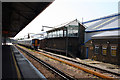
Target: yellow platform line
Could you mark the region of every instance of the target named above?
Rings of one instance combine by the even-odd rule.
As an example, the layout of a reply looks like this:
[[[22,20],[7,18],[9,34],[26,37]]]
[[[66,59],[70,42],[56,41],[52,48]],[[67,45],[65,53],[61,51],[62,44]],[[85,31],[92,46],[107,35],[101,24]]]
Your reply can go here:
[[[83,67],[81,67],[79,66],[66,61],[56,58],[46,54],[38,52],[35,52],[41,54],[48,57],[53,59],[64,63],[77,68],[89,73],[93,74],[99,77],[109,80],[118,80],[113,78],[114,77],[107,76],[101,73],[91,70],[87,69]]]
[[[21,75],[18,67],[13,52],[12,52],[12,57],[13,57],[14,64],[17,72],[18,80],[21,80]],[[12,50],[11,50],[12,51]]]

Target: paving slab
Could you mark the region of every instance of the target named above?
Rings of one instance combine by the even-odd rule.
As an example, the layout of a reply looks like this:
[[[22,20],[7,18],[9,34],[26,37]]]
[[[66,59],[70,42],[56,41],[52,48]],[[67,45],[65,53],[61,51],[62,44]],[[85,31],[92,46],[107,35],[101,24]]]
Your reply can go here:
[[[42,80],[47,80],[42,73],[37,70],[34,66],[33,64],[32,66],[32,64],[28,59],[24,57],[24,56],[14,45],[12,46],[14,54],[16,58],[16,60],[20,69],[21,72],[24,79],[34,79],[37,80],[35,79]]]
[[[2,45],[2,79],[10,79],[8,78],[12,79],[15,78],[13,79],[18,78],[17,73],[14,62],[12,55],[11,45]]]

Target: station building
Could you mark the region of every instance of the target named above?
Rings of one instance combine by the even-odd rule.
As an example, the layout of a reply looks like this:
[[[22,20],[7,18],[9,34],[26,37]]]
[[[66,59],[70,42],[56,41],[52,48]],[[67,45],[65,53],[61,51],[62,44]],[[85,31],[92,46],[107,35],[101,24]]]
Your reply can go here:
[[[120,30],[120,23],[119,25],[120,18],[120,14],[116,14],[108,16],[93,20],[89,21],[83,24],[89,28],[86,28],[85,33],[85,43],[84,41],[85,49],[84,51],[85,55],[84,53],[85,58],[87,58],[101,61],[115,64],[120,64],[120,53],[119,52],[120,48],[119,49],[120,42],[119,44],[120,36],[119,32]]]
[[[40,48],[47,50],[56,52],[60,52],[60,54],[65,54],[63,55],[70,56],[75,58],[77,57],[82,58],[82,54],[80,53],[84,50],[82,50],[82,45],[80,45],[84,43],[84,35],[85,29],[83,25],[81,25],[81,24],[77,19],[60,25],[59,26],[55,26],[55,28],[50,30],[45,33],[47,33],[47,37],[44,39],[40,41],[40,46],[41,44]]]

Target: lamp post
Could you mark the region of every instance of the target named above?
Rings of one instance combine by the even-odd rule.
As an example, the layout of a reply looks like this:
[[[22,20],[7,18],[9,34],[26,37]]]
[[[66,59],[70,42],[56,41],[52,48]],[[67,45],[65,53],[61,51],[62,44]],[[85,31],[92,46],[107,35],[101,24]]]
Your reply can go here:
[[[36,34],[34,33],[29,33],[26,35],[23,37],[26,38],[24,37],[27,36],[27,39],[31,38],[31,34]]]
[[[49,28],[53,28],[55,27],[43,26],[42,27],[41,31],[44,31],[44,27]]]
[[[44,27],[49,28],[57,29],[54,27],[46,26],[42,26],[41,32],[42,31],[44,31]],[[47,36],[48,38],[48,33]]]

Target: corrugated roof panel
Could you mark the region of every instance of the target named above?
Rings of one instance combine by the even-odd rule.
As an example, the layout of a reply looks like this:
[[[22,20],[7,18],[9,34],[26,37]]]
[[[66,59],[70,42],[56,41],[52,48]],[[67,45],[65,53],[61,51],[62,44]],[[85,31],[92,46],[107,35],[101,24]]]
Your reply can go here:
[[[92,36],[92,38],[97,37],[102,37],[115,36],[120,36],[119,31],[120,33],[120,30],[116,30],[112,31],[108,31],[97,34]]]
[[[118,19],[114,21],[105,26],[106,27],[99,28],[99,30],[104,29],[112,28],[116,28],[120,27],[119,25],[118,27]]]
[[[104,27],[109,24],[113,22],[116,18],[117,17],[114,17],[110,19],[105,21],[102,23],[98,25],[93,28],[94,29],[98,30],[99,29],[102,27]]]
[[[93,24],[89,26],[88,27],[85,31],[92,31],[97,29],[93,29],[97,26],[110,19],[111,18],[107,19],[109,18],[101,20],[100,20],[97,22],[96,22]]]
[[[91,31],[101,30],[104,29],[115,28],[119,27],[118,24],[118,16],[114,16],[114,17],[107,18],[99,20],[94,22],[95,23],[86,27],[89,27],[85,30],[86,32]],[[91,23],[93,23],[92,21]],[[115,13],[115,15],[116,15],[116,14]],[[119,16],[120,16],[120,15],[119,14]],[[90,24],[90,23],[89,22],[89,24]]]
[[[96,23],[101,21],[102,20],[98,20],[96,21],[87,23],[83,24],[87,27],[86,28],[90,27],[90,26],[95,24]]]

